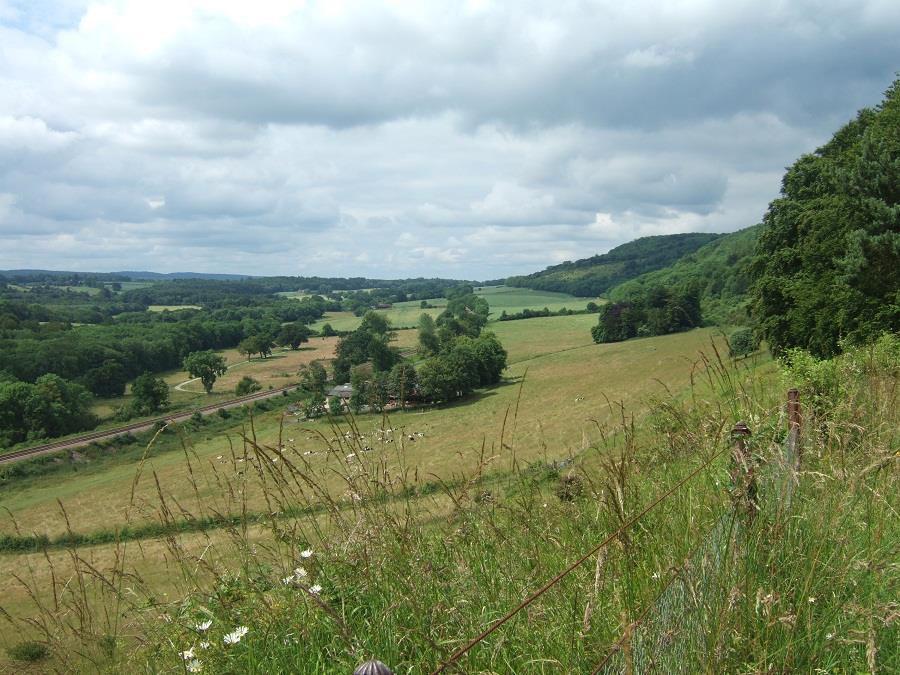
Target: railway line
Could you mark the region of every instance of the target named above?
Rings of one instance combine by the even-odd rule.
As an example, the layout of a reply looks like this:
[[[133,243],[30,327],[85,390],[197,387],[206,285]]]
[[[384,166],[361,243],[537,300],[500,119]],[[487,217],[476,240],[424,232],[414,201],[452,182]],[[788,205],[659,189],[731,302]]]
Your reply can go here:
[[[282,388],[263,391],[201,407],[105,430],[93,432],[74,437],[0,454],[0,464],[13,462],[55,452],[82,447],[94,442],[111,439],[127,434],[149,430],[159,423],[176,423],[185,421],[198,412],[204,416],[212,414],[222,408],[231,408],[280,395],[284,392],[296,389],[298,385],[290,385]]]

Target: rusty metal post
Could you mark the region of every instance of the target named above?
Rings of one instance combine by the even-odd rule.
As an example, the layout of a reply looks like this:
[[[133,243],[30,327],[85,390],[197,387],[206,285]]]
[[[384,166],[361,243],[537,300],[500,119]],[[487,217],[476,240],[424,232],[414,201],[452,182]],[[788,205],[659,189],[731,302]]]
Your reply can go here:
[[[735,508],[747,513],[748,520],[752,521],[758,511],[757,494],[757,486],[754,463],[746,446],[746,439],[752,434],[745,422],[739,422],[734,425],[731,433],[733,443],[731,465],[732,498]]]
[[[788,420],[788,441],[787,448],[789,464],[798,469],[802,459],[800,441],[801,425],[802,423],[799,396],[799,391],[796,389],[790,389],[787,394],[788,398],[787,406]]]

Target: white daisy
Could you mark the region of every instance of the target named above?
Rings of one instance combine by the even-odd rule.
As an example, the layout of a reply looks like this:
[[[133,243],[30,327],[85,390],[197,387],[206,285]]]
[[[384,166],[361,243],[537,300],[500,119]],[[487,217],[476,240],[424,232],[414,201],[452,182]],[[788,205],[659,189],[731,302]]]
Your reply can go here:
[[[304,578],[308,576],[308,572],[303,567],[299,567],[294,570],[294,574],[297,579],[299,579]]]
[[[203,632],[209,629],[213,623],[212,620],[206,620],[195,625],[196,630]]]
[[[239,643],[242,638],[247,634],[249,629],[245,626],[241,626],[236,628],[233,632],[225,635],[223,639],[224,644],[229,645],[235,644]]]
[[[203,641],[199,643],[200,648],[205,650],[209,648],[211,644],[207,641]]]
[[[322,589],[321,585],[315,584],[309,588],[309,592],[314,595],[318,595],[321,593]]]
[[[194,651],[193,647],[190,648],[180,653],[180,657],[181,656],[183,660],[188,660],[193,659],[194,655]]]
[[[202,663],[196,659],[192,659],[186,666],[187,670],[191,673],[197,673],[202,671]]]
[[[313,553],[312,549],[307,549],[300,552],[300,554],[301,558],[307,559],[311,557],[312,557]]]

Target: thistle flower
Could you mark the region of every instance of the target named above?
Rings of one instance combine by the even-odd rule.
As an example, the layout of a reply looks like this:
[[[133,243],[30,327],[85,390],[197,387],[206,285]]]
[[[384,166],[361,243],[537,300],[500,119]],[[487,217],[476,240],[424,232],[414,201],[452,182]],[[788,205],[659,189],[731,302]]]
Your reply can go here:
[[[230,633],[225,635],[223,639],[224,644],[229,645],[235,644],[239,643],[242,638],[247,634],[249,629],[245,626],[238,626],[234,631]]]

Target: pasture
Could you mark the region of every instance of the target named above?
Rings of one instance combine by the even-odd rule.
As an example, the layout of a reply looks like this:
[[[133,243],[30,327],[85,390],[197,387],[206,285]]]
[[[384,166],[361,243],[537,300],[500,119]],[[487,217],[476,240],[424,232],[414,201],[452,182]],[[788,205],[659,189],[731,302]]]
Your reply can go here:
[[[188,309],[201,309],[201,307],[197,305],[149,305],[146,311],[155,312],[178,311]]]
[[[189,373],[181,370],[159,374],[170,387],[170,410],[180,410],[195,405],[205,405],[235,398],[234,388],[242,377],[249,376],[257,380],[263,389],[284,387],[298,381],[297,374],[299,367],[314,360],[330,360],[333,356],[338,337],[323,338],[315,337],[296,350],[276,349],[271,356],[265,359],[254,357],[248,361],[246,356],[233,348],[217,352],[224,357],[229,368],[225,375],[218,378],[211,393],[207,395],[199,381],[191,381]],[[130,384],[124,396],[97,400],[92,410],[103,419],[111,416],[117,408],[127,404],[130,400]],[[107,426],[116,426],[117,422],[109,422]]]
[[[589,299],[580,298],[562,293],[548,292],[502,286],[476,287],[475,294],[485,298],[488,302],[491,310],[490,319],[496,319],[503,310],[511,314],[527,309],[539,310],[546,307],[554,312],[562,308],[575,309],[584,309]],[[433,307],[422,309],[420,300],[395,303],[390,309],[373,310],[385,316],[395,328],[415,327],[421,314],[426,313],[435,318],[441,313],[446,305],[446,298],[434,298],[426,301]],[[361,323],[361,317],[354,316],[351,312],[330,312],[311,326],[318,331],[328,322],[337,331],[354,330]]]
[[[502,384],[450,405],[392,413],[386,424],[401,431],[405,441],[381,448],[373,435],[385,422],[380,415],[362,415],[355,421],[389,466],[405,465],[423,474],[448,478],[476,467],[483,445],[491,455],[499,446],[499,433],[507,417],[506,442],[514,439],[518,459],[526,463],[542,457],[560,459],[587,447],[596,429],[593,420],[608,416],[607,399],[621,402],[631,409],[639,409],[645,396],[663,391],[663,383],[675,391],[688,384],[691,364],[700,350],[708,349],[713,332],[705,329],[682,334],[607,345],[577,344],[574,330],[566,342],[555,341],[546,326],[534,342],[515,335],[515,327],[505,333],[509,341],[511,365]],[[77,532],[123,524],[135,467],[128,462],[96,473],[50,478],[23,491],[11,490],[0,498],[0,508],[9,510],[24,531],[59,535],[67,527],[59,515],[59,498]],[[186,473],[182,453],[166,453],[152,457],[135,494],[142,504],[153,505],[158,497],[152,474],[156,474],[167,495],[183,504],[196,498],[194,480],[208,471],[232,473],[243,470],[229,459],[239,429],[235,428],[228,438],[194,433],[189,440],[198,462],[191,477]],[[286,446],[304,458],[332,489],[340,491],[346,487],[338,459],[323,450],[321,438],[333,438],[334,432],[326,420],[309,422],[287,417],[284,436],[295,440]],[[256,421],[256,436],[264,443],[275,446],[282,413],[261,414]],[[213,499],[221,483],[210,473],[201,482],[199,497]],[[541,321],[567,322],[582,316],[507,322],[528,333],[530,324]],[[246,495],[253,508],[265,508],[261,495]],[[12,533],[12,524],[8,520],[0,525],[0,533]],[[406,437],[422,433],[411,441]]]

